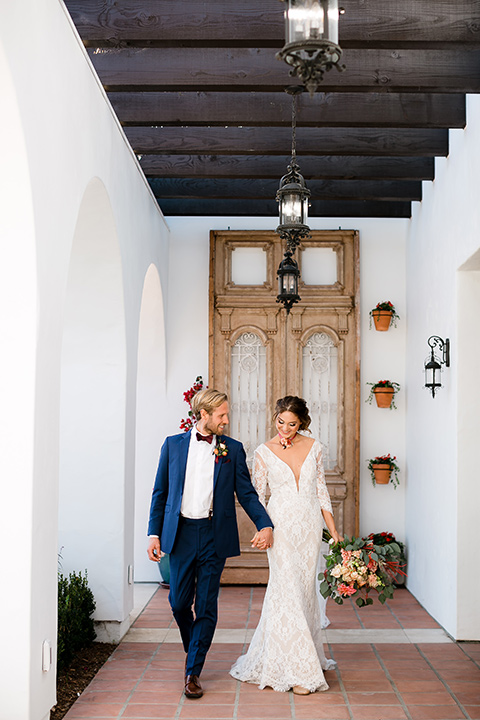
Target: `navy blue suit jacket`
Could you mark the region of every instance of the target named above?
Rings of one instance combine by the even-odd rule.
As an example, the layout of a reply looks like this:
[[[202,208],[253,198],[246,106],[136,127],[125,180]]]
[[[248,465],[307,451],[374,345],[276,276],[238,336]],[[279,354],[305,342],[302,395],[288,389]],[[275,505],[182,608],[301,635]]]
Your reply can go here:
[[[220,559],[239,555],[240,549],[235,507],[235,495],[258,530],[273,525],[252,484],[246,463],[245,452],[241,443],[229,437],[221,436],[219,440],[227,445],[228,451],[226,457],[219,457],[214,466],[213,525],[216,552]],[[159,535],[162,552],[170,553],[173,549],[178,529],[191,431],[166,438],[162,448],[151,503],[148,535]]]

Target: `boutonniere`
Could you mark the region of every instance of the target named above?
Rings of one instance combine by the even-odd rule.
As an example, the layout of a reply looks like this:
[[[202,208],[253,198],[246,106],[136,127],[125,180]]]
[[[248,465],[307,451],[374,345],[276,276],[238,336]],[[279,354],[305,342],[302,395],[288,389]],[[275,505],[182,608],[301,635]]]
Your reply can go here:
[[[228,448],[225,442],[217,442],[212,452],[216,455],[215,462],[218,463],[219,457],[226,457],[228,453]]]

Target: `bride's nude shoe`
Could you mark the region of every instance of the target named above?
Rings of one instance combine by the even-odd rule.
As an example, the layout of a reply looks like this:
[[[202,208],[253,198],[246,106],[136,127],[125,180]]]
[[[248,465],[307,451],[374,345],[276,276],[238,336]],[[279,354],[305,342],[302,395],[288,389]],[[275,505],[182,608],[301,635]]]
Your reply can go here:
[[[301,686],[294,686],[292,689],[294,694],[301,695],[306,695],[311,694],[309,690]]]

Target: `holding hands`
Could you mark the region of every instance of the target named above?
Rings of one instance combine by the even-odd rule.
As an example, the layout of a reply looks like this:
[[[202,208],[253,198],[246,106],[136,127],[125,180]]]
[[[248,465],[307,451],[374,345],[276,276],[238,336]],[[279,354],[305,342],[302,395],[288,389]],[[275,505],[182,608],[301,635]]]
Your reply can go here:
[[[251,541],[252,547],[260,550],[264,550],[270,548],[273,544],[273,533],[272,528],[267,527],[257,532],[254,536]]]

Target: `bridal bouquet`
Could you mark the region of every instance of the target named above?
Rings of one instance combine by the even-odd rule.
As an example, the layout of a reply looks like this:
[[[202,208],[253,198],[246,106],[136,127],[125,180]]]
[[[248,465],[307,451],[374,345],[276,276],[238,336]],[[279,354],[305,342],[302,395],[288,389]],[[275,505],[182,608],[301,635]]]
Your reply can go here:
[[[325,598],[332,597],[336,603],[343,604],[343,598],[356,597],[356,603],[358,607],[373,604],[373,599],[368,595],[373,591],[378,592],[378,600],[383,604],[389,598],[393,598],[395,577],[399,574],[404,574],[399,557],[401,553],[400,547],[394,541],[384,545],[375,544],[371,538],[345,538],[342,542],[330,545],[331,549],[329,554],[325,555],[326,561],[326,568],[323,575],[319,575],[321,595]]]

